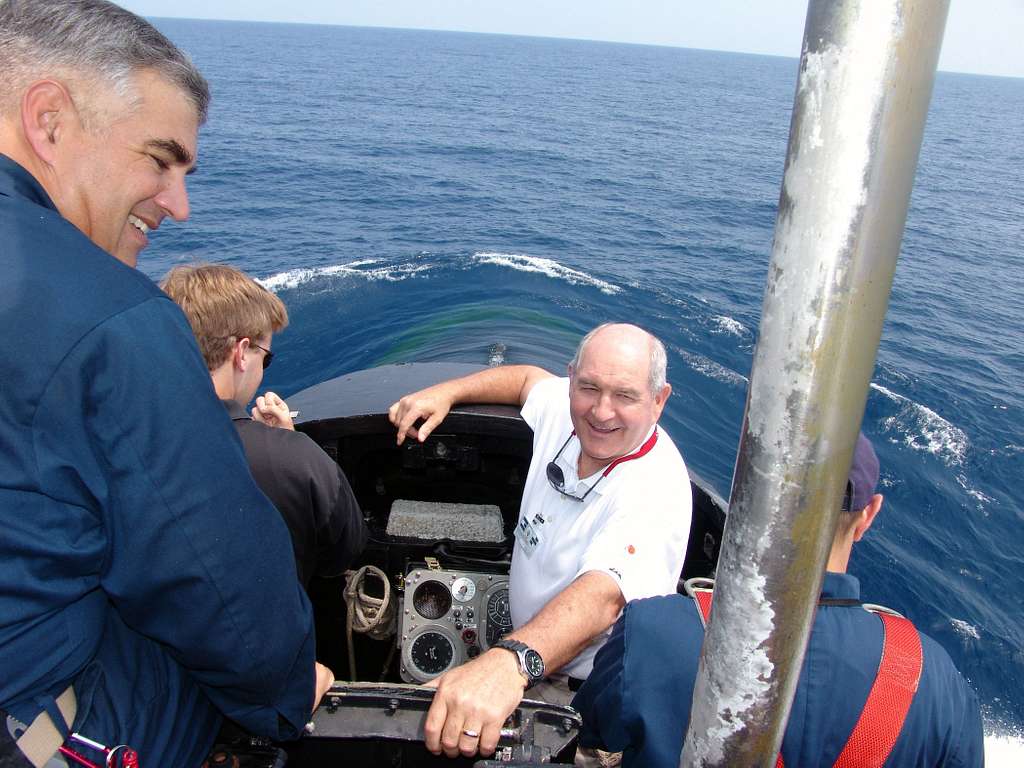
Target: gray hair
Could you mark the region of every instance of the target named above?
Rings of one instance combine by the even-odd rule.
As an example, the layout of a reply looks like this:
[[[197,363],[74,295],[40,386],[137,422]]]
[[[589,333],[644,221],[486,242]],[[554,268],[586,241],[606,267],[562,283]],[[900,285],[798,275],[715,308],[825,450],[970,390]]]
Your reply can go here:
[[[649,340],[649,385],[652,396],[657,396],[666,385],[667,357],[664,345],[657,337],[647,331],[636,326],[632,326],[644,332]],[[604,329],[619,324],[610,322],[599,325],[584,336],[580,342],[570,364],[573,370],[577,370],[583,357],[586,347],[595,336]]]
[[[105,0],[0,0],[0,116],[14,110],[24,88],[40,77],[59,76],[75,80],[87,89],[105,84],[120,98],[132,97],[137,101],[141,94],[134,94],[134,76],[143,70],[153,71],[181,91],[193,103],[199,123],[205,122],[210,96],[208,83],[186,55],[144,19]],[[89,104],[78,104],[87,116],[91,111]]]

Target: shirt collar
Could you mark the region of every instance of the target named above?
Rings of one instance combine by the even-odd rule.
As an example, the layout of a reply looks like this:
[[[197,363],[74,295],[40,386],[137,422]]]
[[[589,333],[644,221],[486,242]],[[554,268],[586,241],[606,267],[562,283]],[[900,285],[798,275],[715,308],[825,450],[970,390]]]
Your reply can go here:
[[[860,595],[859,579],[847,573],[826,572],[821,594],[822,598],[860,600]]]
[[[580,478],[577,474],[578,463],[582,446],[577,436],[569,444],[556,463],[562,468],[566,482],[565,487],[580,495],[592,488],[591,496],[600,496],[615,472],[619,471],[618,467],[605,479],[601,480],[602,475],[607,468],[611,461],[587,477]],[[643,440],[629,453],[633,453],[648,440],[657,428],[656,422],[645,435]]]
[[[12,197],[21,197],[41,206],[57,211],[56,207],[49,196],[32,174],[19,164],[7,156],[0,154],[0,195]]]
[[[222,403],[228,411],[229,415],[232,420],[251,420],[251,416],[243,405],[234,400],[221,400]]]
[[[593,481],[600,477],[602,469],[590,476],[590,482],[581,482],[589,478],[580,478],[577,473],[578,463],[580,452],[580,444],[578,439],[573,438],[556,461],[562,470],[565,481],[565,490],[580,496],[592,485]],[[591,496],[600,495],[601,486],[594,490]]]

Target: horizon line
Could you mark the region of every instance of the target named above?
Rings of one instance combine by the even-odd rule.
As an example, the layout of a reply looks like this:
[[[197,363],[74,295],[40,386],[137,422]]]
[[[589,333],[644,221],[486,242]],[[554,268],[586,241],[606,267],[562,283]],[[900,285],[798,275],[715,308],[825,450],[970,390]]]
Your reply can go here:
[[[726,53],[784,59],[799,60],[799,55],[747,51],[731,49],[703,48],[678,44],[627,41],[602,38],[568,37],[552,35],[442,28],[436,27],[405,27],[377,24],[356,24],[320,21],[291,21],[256,19],[186,17],[182,16],[150,16],[146,18],[176,21],[203,21],[233,23],[273,24],[305,26],[345,27],[359,29],[373,29],[487,35],[581,42],[589,42],[648,47],[667,48],[717,53]],[[952,74],[1024,80],[1024,75],[1000,74],[967,70],[944,69],[940,67],[935,71]]]

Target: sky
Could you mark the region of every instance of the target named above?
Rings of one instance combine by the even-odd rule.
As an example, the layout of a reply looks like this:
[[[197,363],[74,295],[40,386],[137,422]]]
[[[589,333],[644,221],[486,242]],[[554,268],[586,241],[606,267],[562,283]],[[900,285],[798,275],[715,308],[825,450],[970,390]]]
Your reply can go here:
[[[312,23],[448,30],[615,41],[799,57],[807,0],[300,0],[289,3],[278,0],[163,0],[116,0],[119,4],[144,16]],[[1024,0],[951,0],[939,70],[1018,77],[1024,76]]]

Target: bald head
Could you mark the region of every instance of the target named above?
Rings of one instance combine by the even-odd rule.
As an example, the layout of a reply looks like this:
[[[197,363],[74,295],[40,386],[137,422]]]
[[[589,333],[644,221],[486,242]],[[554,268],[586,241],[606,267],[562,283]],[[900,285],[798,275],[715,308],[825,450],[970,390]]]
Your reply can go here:
[[[593,329],[582,339],[570,364],[570,370],[579,370],[589,347],[597,340],[610,346],[614,358],[621,360],[624,365],[627,359],[646,366],[648,382],[651,394],[655,396],[662,391],[666,384],[667,357],[664,346],[659,339],[645,330],[633,324],[617,323],[605,323]]]
[[[637,449],[658,421],[671,390],[670,385],[655,386],[657,378],[664,382],[664,350],[661,344],[647,332],[633,325],[607,324],[596,329],[585,337],[569,369],[569,407],[572,424],[581,446],[579,469],[582,477]]]

